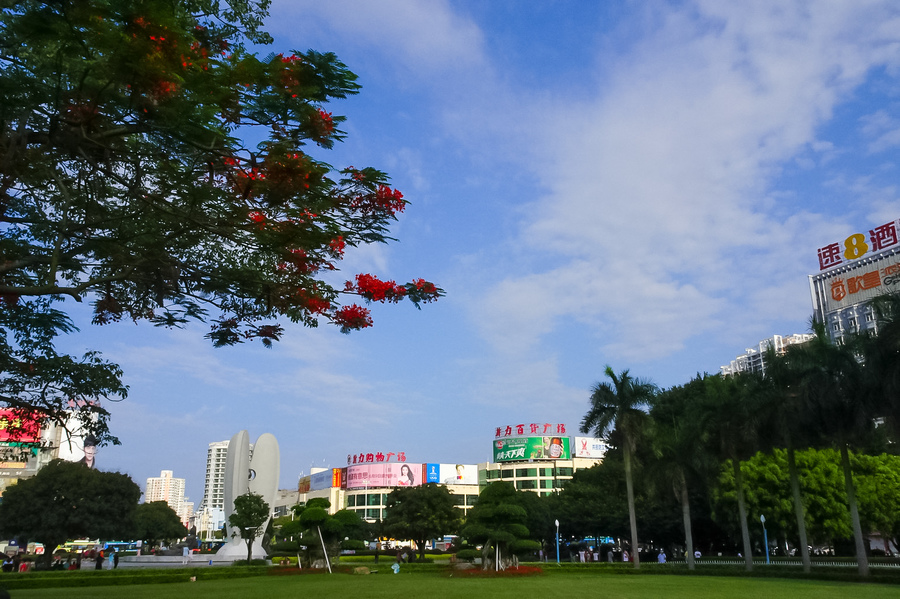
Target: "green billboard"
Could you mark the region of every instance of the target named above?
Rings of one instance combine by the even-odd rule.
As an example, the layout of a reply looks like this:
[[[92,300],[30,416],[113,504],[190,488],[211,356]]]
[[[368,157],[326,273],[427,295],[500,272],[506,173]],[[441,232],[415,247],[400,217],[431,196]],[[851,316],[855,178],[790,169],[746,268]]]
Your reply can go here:
[[[570,459],[571,457],[569,437],[521,437],[517,438],[509,438],[497,439],[493,441],[493,463],[534,459]]]

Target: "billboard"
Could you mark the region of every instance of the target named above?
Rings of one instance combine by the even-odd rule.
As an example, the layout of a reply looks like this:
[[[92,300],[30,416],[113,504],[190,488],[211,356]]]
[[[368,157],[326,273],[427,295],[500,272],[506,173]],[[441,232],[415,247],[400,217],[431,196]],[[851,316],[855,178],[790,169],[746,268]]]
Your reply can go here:
[[[817,249],[820,272],[835,267],[849,264],[866,256],[898,245],[897,225],[900,221],[895,220],[873,228],[867,231],[867,235],[863,233],[854,233],[841,242],[836,241]]]
[[[0,409],[0,442],[5,443],[41,443],[41,420],[39,414],[31,413],[24,410],[8,409]]]
[[[493,450],[494,462],[517,461],[535,459],[571,459],[569,437],[523,437],[521,438],[511,438],[497,439],[493,441]]]
[[[425,483],[432,483],[474,485],[478,485],[478,476],[477,465],[451,464],[438,464],[430,463],[425,465]]]
[[[423,484],[423,465],[412,463],[385,463],[381,464],[365,464],[346,467],[346,489],[354,489],[380,487],[417,486]]]
[[[811,277],[814,305],[826,314],[838,311],[849,306],[871,300],[880,295],[900,291],[900,247],[850,265]]]
[[[327,469],[314,473],[310,475],[310,482],[309,491],[316,491],[324,489],[331,488],[334,476],[333,473],[333,469]]]
[[[575,437],[574,442],[575,446],[573,452],[575,457],[597,459],[603,458],[609,446],[602,439],[585,437]]]

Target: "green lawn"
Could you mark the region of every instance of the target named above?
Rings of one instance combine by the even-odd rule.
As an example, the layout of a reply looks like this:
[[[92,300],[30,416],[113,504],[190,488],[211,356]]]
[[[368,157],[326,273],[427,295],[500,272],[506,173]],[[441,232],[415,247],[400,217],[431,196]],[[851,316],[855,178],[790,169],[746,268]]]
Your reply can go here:
[[[445,599],[482,597],[518,599],[529,597],[601,597],[605,599],[629,598],[699,599],[724,597],[762,599],[844,599],[851,596],[872,599],[900,597],[898,586],[777,579],[749,579],[707,576],[699,577],[658,575],[640,576],[573,574],[496,579],[462,579],[437,575],[381,573],[367,576],[345,575],[267,576],[241,579],[130,586],[17,590],[11,592],[12,598],[92,598],[104,595],[133,598],[186,597],[190,599],[237,599],[293,597],[309,597],[317,599],[392,599],[421,596]]]

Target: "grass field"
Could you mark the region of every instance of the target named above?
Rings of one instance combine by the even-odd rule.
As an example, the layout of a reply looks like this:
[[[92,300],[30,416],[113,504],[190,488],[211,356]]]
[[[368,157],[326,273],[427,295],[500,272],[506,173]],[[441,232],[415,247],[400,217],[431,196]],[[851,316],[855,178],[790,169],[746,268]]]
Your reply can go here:
[[[191,599],[272,599],[298,596],[319,599],[396,599],[400,597],[421,597],[446,599],[484,597],[503,599],[523,599],[527,597],[601,597],[605,599],[676,599],[737,598],[770,599],[841,599],[852,597],[875,599],[900,597],[900,587],[887,585],[778,579],[746,579],[730,577],[650,576],[606,576],[575,574],[498,579],[456,578],[437,575],[381,573],[369,576],[340,574],[331,575],[269,576],[239,579],[98,588],[58,588],[11,591],[12,599],[91,598],[106,595],[135,599],[169,597],[183,597]]]

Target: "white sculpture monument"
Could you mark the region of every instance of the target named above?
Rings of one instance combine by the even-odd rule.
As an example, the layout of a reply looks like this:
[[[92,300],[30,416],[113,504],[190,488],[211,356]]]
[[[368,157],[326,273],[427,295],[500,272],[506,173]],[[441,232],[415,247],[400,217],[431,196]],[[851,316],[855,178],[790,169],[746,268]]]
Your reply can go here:
[[[234,513],[234,498],[250,492],[261,496],[271,508],[276,496],[279,478],[280,464],[280,456],[277,440],[272,434],[266,433],[260,436],[254,445],[253,454],[251,460],[248,431],[244,430],[234,435],[229,443],[226,456],[224,503],[226,524],[226,544],[219,549],[216,555],[218,559],[246,559],[247,551],[246,542],[240,537],[240,531],[233,530],[228,521],[229,516]],[[255,538],[252,547],[252,559],[264,559],[268,556],[262,546],[262,536]],[[268,520],[261,530],[265,530]]]

